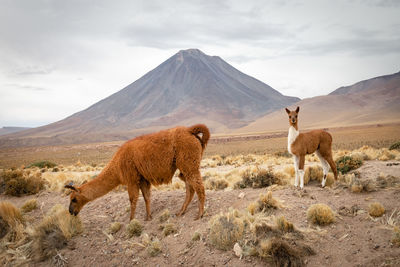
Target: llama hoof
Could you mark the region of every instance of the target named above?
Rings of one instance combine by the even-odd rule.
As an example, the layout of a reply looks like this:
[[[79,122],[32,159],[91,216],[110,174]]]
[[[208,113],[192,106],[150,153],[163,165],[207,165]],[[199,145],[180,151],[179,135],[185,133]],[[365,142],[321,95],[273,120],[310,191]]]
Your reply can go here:
[[[197,215],[194,220],[198,220],[202,218],[204,216],[202,215]]]
[[[147,221],[151,221],[152,220],[152,216],[147,216],[145,220]]]
[[[183,212],[178,212],[177,214],[176,212],[176,217],[179,217],[183,215]]]

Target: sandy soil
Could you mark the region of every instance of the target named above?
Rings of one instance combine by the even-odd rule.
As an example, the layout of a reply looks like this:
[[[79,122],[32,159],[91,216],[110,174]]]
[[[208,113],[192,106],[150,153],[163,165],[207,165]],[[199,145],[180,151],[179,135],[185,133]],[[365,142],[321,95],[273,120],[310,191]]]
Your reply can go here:
[[[226,211],[231,207],[242,210],[258,198],[259,194],[267,191],[267,188],[220,191],[206,191],[206,215],[200,220],[194,221],[197,210],[197,201],[196,196],[183,217],[173,217],[168,221],[176,225],[178,232],[163,238],[158,218],[164,209],[168,208],[172,214],[178,211],[184,199],[185,192],[181,190],[171,191],[159,191],[152,189],[152,221],[144,221],[145,216],[144,201],[140,196],[136,216],[143,224],[145,233],[160,238],[162,245],[162,253],[154,257],[150,257],[142,246],[140,237],[129,238],[126,232],[126,227],[129,221],[129,213],[126,209],[129,205],[127,192],[111,192],[105,196],[86,205],[80,213],[85,229],[84,233],[72,239],[67,246],[58,252],[66,259],[68,266],[130,266],[134,264],[141,266],[175,266],[179,265],[190,266],[265,266],[265,261],[255,257],[247,257],[240,259],[234,255],[233,251],[220,251],[208,243],[207,230],[209,220],[213,215]],[[305,235],[305,242],[315,250],[317,255],[306,257],[307,266],[400,266],[400,248],[393,247],[390,242],[394,228],[387,223],[390,215],[400,224],[400,188],[379,189],[368,193],[351,193],[348,188],[338,187],[321,189],[317,183],[310,183],[303,192],[292,187],[276,188],[272,195],[283,203],[284,208],[274,211],[273,216],[283,215]],[[336,212],[336,222],[328,226],[322,227],[311,225],[307,220],[306,211],[309,206],[318,203],[326,203]],[[59,203],[68,207],[68,197],[59,193],[51,192],[42,192],[37,197],[39,208],[28,214],[32,221],[40,220],[51,207]],[[359,170],[362,180],[377,177],[381,172],[400,178],[400,165],[387,166],[389,162],[375,161],[367,161]],[[386,209],[385,215],[375,220],[367,214],[368,205],[375,201],[380,202]],[[119,232],[109,237],[105,234],[111,223],[117,221],[124,225]],[[19,207],[32,196],[16,198],[0,196],[0,201],[9,200]],[[30,264],[34,266],[54,266],[53,258],[43,262]],[[191,241],[194,231],[200,232],[202,237],[200,241]],[[356,214],[344,212],[354,206],[361,208]],[[243,191],[244,197],[238,198]]]

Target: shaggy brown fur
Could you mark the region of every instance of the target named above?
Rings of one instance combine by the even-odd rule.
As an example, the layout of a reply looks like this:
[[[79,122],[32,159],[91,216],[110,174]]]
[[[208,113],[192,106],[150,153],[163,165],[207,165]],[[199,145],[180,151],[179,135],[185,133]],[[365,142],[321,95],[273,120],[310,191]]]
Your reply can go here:
[[[295,169],[304,171],[305,155],[310,154],[317,152],[317,154],[320,159],[324,169],[324,175],[323,180],[325,180],[327,172],[330,166],[333,172],[336,180],[337,178],[337,171],[335,162],[333,161],[331,148],[332,144],[332,136],[327,132],[323,130],[315,130],[305,133],[299,133],[295,139],[291,144],[288,144],[288,151],[298,159],[298,165],[295,161]],[[289,117],[289,122],[290,126],[294,128],[298,133],[298,119],[299,107],[294,111],[290,111],[289,109],[285,109]],[[326,164],[322,161],[326,161],[329,165],[329,166],[325,166]],[[323,182],[323,186],[325,185]],[[290,132],[289,137],[290,139]]]
[[[185,182],[186,188],[186,197],[181,210],[176,214],[179,216],[184,214],[196,191],[199,201],[199,210],[197,218],[203,217],[205,197],[205,192],[199,169],[202,155],[210,136],[208,128],[205,125],[200,124],[189,127],[178,127],[138,137],[126,142],[116,153],[110,162],[95,179],[77,188],[71,185],[65,187],[73,190],[70,197],[71,200],[69,210],[71,214],[77,215],[83,206],[88,202],[102,196],[120,184],[127,185],[131,207],[131,211],[130,220],[134,218],[136,206],[140,189],[143,195],[146,206],[147,220],[151,219],[150,203],[151,185],[159,185],[171,182],[173,175],[178,168],[180,172],[179,178]]]

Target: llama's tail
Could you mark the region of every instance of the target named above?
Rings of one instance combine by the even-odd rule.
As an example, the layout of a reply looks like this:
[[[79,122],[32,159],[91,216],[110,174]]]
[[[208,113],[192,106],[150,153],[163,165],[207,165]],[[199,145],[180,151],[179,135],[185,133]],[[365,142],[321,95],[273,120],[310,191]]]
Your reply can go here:
[[[210,137],[210,133],[208,128],[206,125],[202,124],[197,124],[190,127],[188,127],[189,132],[195,136],[197,138],[198,138],[201,143],[203,150],[204,150],[207,144]],[[198,136],[201,132],[202,136]]]

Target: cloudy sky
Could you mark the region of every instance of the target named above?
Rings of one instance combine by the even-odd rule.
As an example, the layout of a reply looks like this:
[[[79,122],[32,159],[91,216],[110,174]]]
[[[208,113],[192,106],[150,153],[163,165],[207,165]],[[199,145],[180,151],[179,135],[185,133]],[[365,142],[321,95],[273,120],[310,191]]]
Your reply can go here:
[[[221,0],[217,1],[197,0],[174,1],[152,0],[102,1],[0,0],[0,126],[23,126],[36,127],[60,120],[91,105],[128,85],[182,49],[197,48],[209,55],[218,55],[241,71],[266,83],[284,94],[304,98],[328,93],[343,85],[349,85],[361,80],[400,71],[400,1],[393,0],[303,1],[290,0],[270,1],[259,0],[233,1]]]

